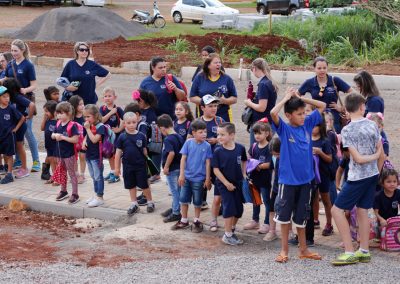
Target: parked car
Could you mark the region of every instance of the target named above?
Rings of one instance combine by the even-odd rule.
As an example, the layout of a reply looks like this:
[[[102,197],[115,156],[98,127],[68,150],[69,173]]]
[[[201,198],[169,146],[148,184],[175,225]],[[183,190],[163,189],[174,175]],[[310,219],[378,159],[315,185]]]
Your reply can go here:
[[[30,6],[30,4],[35,5],[39,5],[41,6],[45,4],[46,2],[46,0],[9,0],[12,2],[9,4],[20,4],[21,6],[25,6],[29,4]]]
[[[105,3],[105,0],[72,0],[74,5],[90,6],[103,7],[104,7]]]
[[[306,8],[310,7],[309,6],[309,0],[257,0],[257,11],[258,13],[263,15],[267,14],[271,11],[274,14],[278,14],[291,15],[295,13],[297,9]]]
[[[171,15],[175,23],[180,23],[184,20],[192,20],[195,24],[203,20],[203,16],[209,14],[224,15],[239,14],[239,11],[235,9],[226,6],[217,0],[178,0],[174,5],[171,10]]]

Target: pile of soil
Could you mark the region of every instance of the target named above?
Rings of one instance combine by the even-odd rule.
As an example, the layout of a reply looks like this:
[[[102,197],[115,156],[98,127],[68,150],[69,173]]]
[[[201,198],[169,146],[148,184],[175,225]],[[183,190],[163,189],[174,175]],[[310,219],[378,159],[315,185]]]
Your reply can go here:
[[[51,10],[37,18],[20,30],[11,35],[12,38],[19,38],[24,40],[45,41],[63,41],[68,42],[83,41],[96,42],[108,40],[120,37],[127,38],[150,32],[145,27],[138,23],[125,20],[125,19],[108,9],[89,7],[63,7]]]

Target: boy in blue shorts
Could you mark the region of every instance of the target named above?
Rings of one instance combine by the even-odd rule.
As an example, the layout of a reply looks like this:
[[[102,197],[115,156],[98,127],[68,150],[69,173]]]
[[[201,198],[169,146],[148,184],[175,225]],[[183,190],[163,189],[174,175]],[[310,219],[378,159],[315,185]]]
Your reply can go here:
[[[243,180],[246,175],[246,168],[247,158],[246,151],[243,145],[235,143],[235,125],[231,123],[222,123],[218,128],[218,141],[221,146],[216,148],[213,155],[212,164],[213,170],[216,177],[215,186],[216,190],[220,193],[222,200],[223,213],[225,233],[223,236],[222,240],[225,244],[232,245],[238,245],[243,244],[243,240],[239,239],[235,233],[236,224],[243,213],[243,204],[244,200],[242,192],[242,186]]]
[[[297,229],[299,244],[299,259],[306,258],[320,260],[321,256],[316,253],[311,253],[306,246],[305,229],[307,218],[310,214],[311,182],[314,178],[311,134],[314,127],[322,121],[322,113],[327,105],[323,102],[298,96],[293,88],[290,88],[283,99],[271,110],[272,125],[281,140],[278,194],[275,203],[275,214],[274,221],[281,224],[282,239],[281,240],[281,251],[275,260],[280,263],[284,263],[288,261],[288,244],[289,228],[291,221]],[[311,104],[318,108],[306,117],[305,110],[305,104]],[[279,116],[282,107],[289,123],[284,122]]]
[[[176,230],[185,228],[189,226],[188,217],[188,207],[192,200],[195,211],[195,216],[193,222],[193,231],[198,233],[203,230],[203,224],[199,221],[202,203],[203,188],[211,189],[210,166],[210,160],[212,157],[211,145],[206,140],[206,124],[201,119],[197,119],[191,123],[192,139],[188,139],[184,144],[180,152],[182,156],[180,164],[180,173],[178,181],[179,186],[181,186],[180,199],[182,218],[172,228],[172,230]]]
[[[15,155],[15,135],[16,131],[20,128],[24,121],[24,118],[20,112],[16,110],[14,106],[10,104],[10,96],[7,89],[3,86],[0,86],[0,156],[4,155],[5,160],[8,167],[6,176],[0,181],[1,184],[5,184],[13,182],[12,170],[13,160],[13,155]]]
[[[368,219],[368,209],[373,207],[376,186],[378,182],[378,177],[379,173],[377,161],[382,153],[382,145],[379,130],[376,124],[364,117],[365,109],[365,98],[358,94],[352,93],[345,98],[345,107],[351,118],[351,122],[341,130],[343,147],[349,148],[350,157],[349,170],[347,180],[344,184],[332,208],[332,214],[341,236],[345,247],[345,252],[337,257],[332,263],[334,265],[343,265],[354,264],[360,262],[369,262],[371,258],[369,251],[369,237],[370,225]],[[360,245],[360,249],[355,252],[352,243],[349,224],[344,213],[345,210],[352,210],[355,205],[357,208],[357,220],[359,225]]]
[[[122,157],[123,171],[124,185],[129,191],[132,204],[127,210],[128,215],[132,215],[138,212],[139,208],[136,193],[137,195],[137,187],[141,188],[147,200],[147,212],[150,213],[154,212],[155,208],[148,181],[147,165],[146,160],[147,153],[146,146],[147,139],[142,133],[137,130],[138,119],[137,115],[132,112],[125,113],[123,118],[124,122],[125,130],[119,137],[116,143],[115,166],[115,174],[119,176],[120,172],[121,160]]]

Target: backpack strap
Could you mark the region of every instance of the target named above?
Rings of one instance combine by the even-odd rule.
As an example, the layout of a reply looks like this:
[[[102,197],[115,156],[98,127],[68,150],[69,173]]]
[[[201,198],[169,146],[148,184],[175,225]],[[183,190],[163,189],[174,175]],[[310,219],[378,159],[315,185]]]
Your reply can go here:
[[[186,122],[186,131],[188,131],[191,123],[188,119]]]
[[[71,120],[70,120],[67,125],[67,133],[70,138],[72,135],[72,128],[75,124],[75,122],[74,122]]]
[[[252,148],[251,155],[253,159],[254,156],[254,150],[257,144],[258,143],[253,143]]]

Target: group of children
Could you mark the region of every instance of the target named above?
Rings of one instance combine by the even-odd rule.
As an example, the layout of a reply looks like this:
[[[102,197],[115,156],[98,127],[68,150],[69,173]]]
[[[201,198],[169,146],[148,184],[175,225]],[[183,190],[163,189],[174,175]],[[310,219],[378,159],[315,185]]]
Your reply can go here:
[[[45,113],[41,126],[44,136],[47,157],[43,167],[42,177],[47,183],[62,187],[56,199],[60,201],[69,197],[69,204],[79,202],[78,184],[83,183],[86,166],[93,181],[94,196],[86,201],[89,207],[103,206],[104,181],[111,183],[118,182],[122,173],[125,188],[129,191],[131,204],[126,213],[133,215],[139,211],[140,206],[147,205],[147,212],[154,212],[155,208],[151,192],[149,178],[157,182],[159,173],[149,176],[148,165],[151,160],[161,169],[166,177],[172,198],[171,208],[162,213],[164,222],[175,222],[171,229],[177,230],[189,227],[189,206],[192,202],[195,210],[191,230],[198,233],[203,230],[200,214],[208,191],[215,188],[211,212],[210,231],[217,231],[218,225],[217,219],[221,210],[224,221],[224,234],[221,241],[230,245],[238,245],[244,243],[235,233],[237,223],[243,213],[243,184],[246,179],[260,192],[265,208],[265,218],[260,226],[260,205],[254,205],[252,221],[244,225],[244,230],[258,229],[259,234],[265,234],[264,240],[271,241],[277,238],[276,223],[280,224],[282,249],[275,261],[288,262],[288,244],[299,244],[299,257],[317,260],[322,256],[307,249],[314,244],[314,229],[319,227],[318,214],[320,197],[325,208],[326,222],[322,235],[328,236],[333,233],[332,218],[336,223],[344,243],[345,251],[332,264],[339,265],[370,261],[368,245],[369,235],[368,209],[374,207],[379,224],[384,227],[387,219],[400,213],[397,208],[400,201],[397,172],[387,162],[382,166],[389,153],[387,138],[383,131],[383,114],[371,114],[364,119],[365,99],[356,93],[346,96],[345,104],[351,122],[343,128],[340,138],[334,131],[332,115],[326,111],[326,103],[303,97],[299,97],[294,89],[288,89],[284,98],[271,111],[272,121],[260,120],[252,126],[256,142],[246,151],[244,146],[235,142],[235,125],[227,122],[216,115],[220,99],[206,94],[201,100],[202,117],[194,120],[189,106],[185,101],[177,102],[175,109],[176,121],[166,114],[157,117],[154,110],[156,99],[152,93],[141,89],[134,94],[135,102],[126,106],[124,110],[116,105],[117,96],[112,88],[106,87],[103,92],[103,105],[99,107],[93,104],[85,105],[79,95],[72,96],[68,102],[59,102],[59,93],[57,87],[50,87],[44,91],[47,102],[43,107]],[[25,115],[18,109],[30,107],[26,101],[18,100],[10,104],[10,89],[0,86],[0,151],[7,165],[7,172],[1,183],[12,182],[13,157],[16,153],[18,130],[23,124]],[[111,171],[104,178],[103,169],[102,144],[110,129],[113,134],[115,145],[115,154],[109,157]],[[356,206],[359,227],[360,249],[354,253],[346,211],[351,211]],[[159,152],[150,152],[153,135],[157,129],[162,133],[163,141]],[[67,172],[70,177],[72,192],[70,197],[67,191]],[[291,226],[297,227],[297,236],[289,239]],[[257,164],[250,169],[247,165],[248,157]],[[278,116],[283,108],[288,123]],[[142,194],[138,196],[137,189],[142,189]]]

